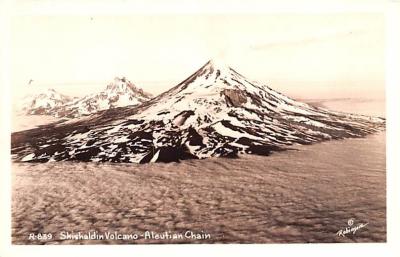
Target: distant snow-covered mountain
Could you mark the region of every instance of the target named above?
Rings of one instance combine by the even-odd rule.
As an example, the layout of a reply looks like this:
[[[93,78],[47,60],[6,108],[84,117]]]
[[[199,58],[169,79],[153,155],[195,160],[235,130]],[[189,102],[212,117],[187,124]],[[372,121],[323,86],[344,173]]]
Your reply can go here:
[[[53,89],[49,89],[44,93],[43,93],[26,98],[23,110],[27,115],[50,115],[56,117],[76,118],[94,113],[103,110],[118,107],[137,105],[147,101],[151,98],[150,94],[145,92],[140,88],[136,87],[133,83],[129,81],[124,77],[120,78],[116,77],[103,91],[85,96],[81,98],[75,98],[66,96],[58,93]]]
[[[26,96],[22,101],[22,110],[25,114],[32,115],[54,115],[58,109],[74,99],[74,98],[59,93],[53,89],[48,89],[36,94]]]
[[[109,162],[132,162],[137,163],[178,161],[184,159],[201,159],[211,157],[235,157],[241,154],[249,154],[268,155],[272,152],[288,149],[292,144],[309,144],[326,140],[354,137],[361,137],[385,128],[385,119],[381,118],[335,112],[309,105],[292,99],[264,85],[250,80],[229,67],[210,61],[177,86],[137,107],[124,107],[111,109],[75,121],[52,125],[29,131],[14,133],[12,137],[12,152],[17,160],[33,162],[61,161],[70,160]]]
[[[70,102],[60,108],[57,112],[58,116],[73,118],[91,114],[99,111],[117,107],[131,106],[141,104],[147,101],[152,97],[151,94],[144,92],[143,89],[137,87],[131,82],[124,77],[120,78],[116,77],[113,82],[108,85],[104,90],[98,93],[88,95]]]

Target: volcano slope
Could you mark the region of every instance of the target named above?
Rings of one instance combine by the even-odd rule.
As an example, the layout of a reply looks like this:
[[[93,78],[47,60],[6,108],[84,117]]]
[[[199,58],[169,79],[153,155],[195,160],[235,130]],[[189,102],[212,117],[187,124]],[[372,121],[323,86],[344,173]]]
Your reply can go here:
[[[168,91],[137,107],[122,107],[99,112],[93,115],[59,124],[54,124],[12,134],[12,154],[15,161],[33,162],[64,161],[68,160],[102,162],[128,162],[137,163],[178,161],[185,159],[201,159],[211,157],[234,157],[244,153],[249,154],[268,155],[272,152],[288,149],[294,144],[310,144],[321,141],[364,136],[385,129],[385,119],[381,118],[335,112],[320,108],[296,101],[264,85],[249,80],[231,68],[210,61],[188,78]]]

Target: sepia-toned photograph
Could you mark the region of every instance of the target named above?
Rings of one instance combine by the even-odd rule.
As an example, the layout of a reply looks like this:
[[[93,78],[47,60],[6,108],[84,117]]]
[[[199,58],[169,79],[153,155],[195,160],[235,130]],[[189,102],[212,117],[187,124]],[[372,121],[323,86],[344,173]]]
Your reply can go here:
[[[11,148],[11,240],[14,245],[164,244],[381,243],[387,242],[386,188],[385,16],[380,12],[283,13],[222,13],[87,15],[17,15],[10,20]]]

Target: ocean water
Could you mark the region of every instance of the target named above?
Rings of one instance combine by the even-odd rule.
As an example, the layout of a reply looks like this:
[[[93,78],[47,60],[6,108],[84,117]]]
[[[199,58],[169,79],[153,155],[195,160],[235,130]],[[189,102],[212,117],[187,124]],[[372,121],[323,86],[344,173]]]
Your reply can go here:
[[[127,164],[106,164],[69,162],[37,164],[12,163],[12,239],[14,244],[114,244],[155,243],[311,243],[334,242],[386,242],[386,174],[385,131],[364,138],[329,141],[307,146],[296,146],[293,150],[276,153],[267,157],[251,155],[243,155],[237,159],[214,158],[203,160],[190,160],[179,163]],[[101,235],[114,232],[120,235],[137,235],[138,239],[120,240],[114,239],[90,240],[64,240],[61,236],[66,233],[85,234],[89,232]],[[144,238],[146,232],[156,234],[183,235],[188,231],[201,235],[210,235],[206,238]],[[350,229],[362,224],[368,224],[343,237],[336,234],[350,225],[349,220],[353,222]],[[52,238],[48,240],[29,240],[29,234],[51,233]]]

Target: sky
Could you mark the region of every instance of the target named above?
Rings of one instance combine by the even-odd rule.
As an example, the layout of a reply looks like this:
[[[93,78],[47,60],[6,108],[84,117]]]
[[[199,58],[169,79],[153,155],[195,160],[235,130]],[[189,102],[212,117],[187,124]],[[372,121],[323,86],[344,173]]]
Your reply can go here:
[[[227,64],[250,79],[261,82],[279,91],[296,98],[340,98],[344,97],[365,98],[384,98],[385,71],[384,62],[384,15],[377,13],[335,13],[287,14],[283,13],[235,14],[165,14],[98,15],[21,15],[13,17],[11,24],[11,80],[13,96],[17,97],[48,88],[53,88],[64,94],[80,96],[102,90],[115,76],[124,76],[144,90],[156,95],[171,88],[194,72],[210,59],[222,60]],[[28,86],[30,80],[34,81]]]

